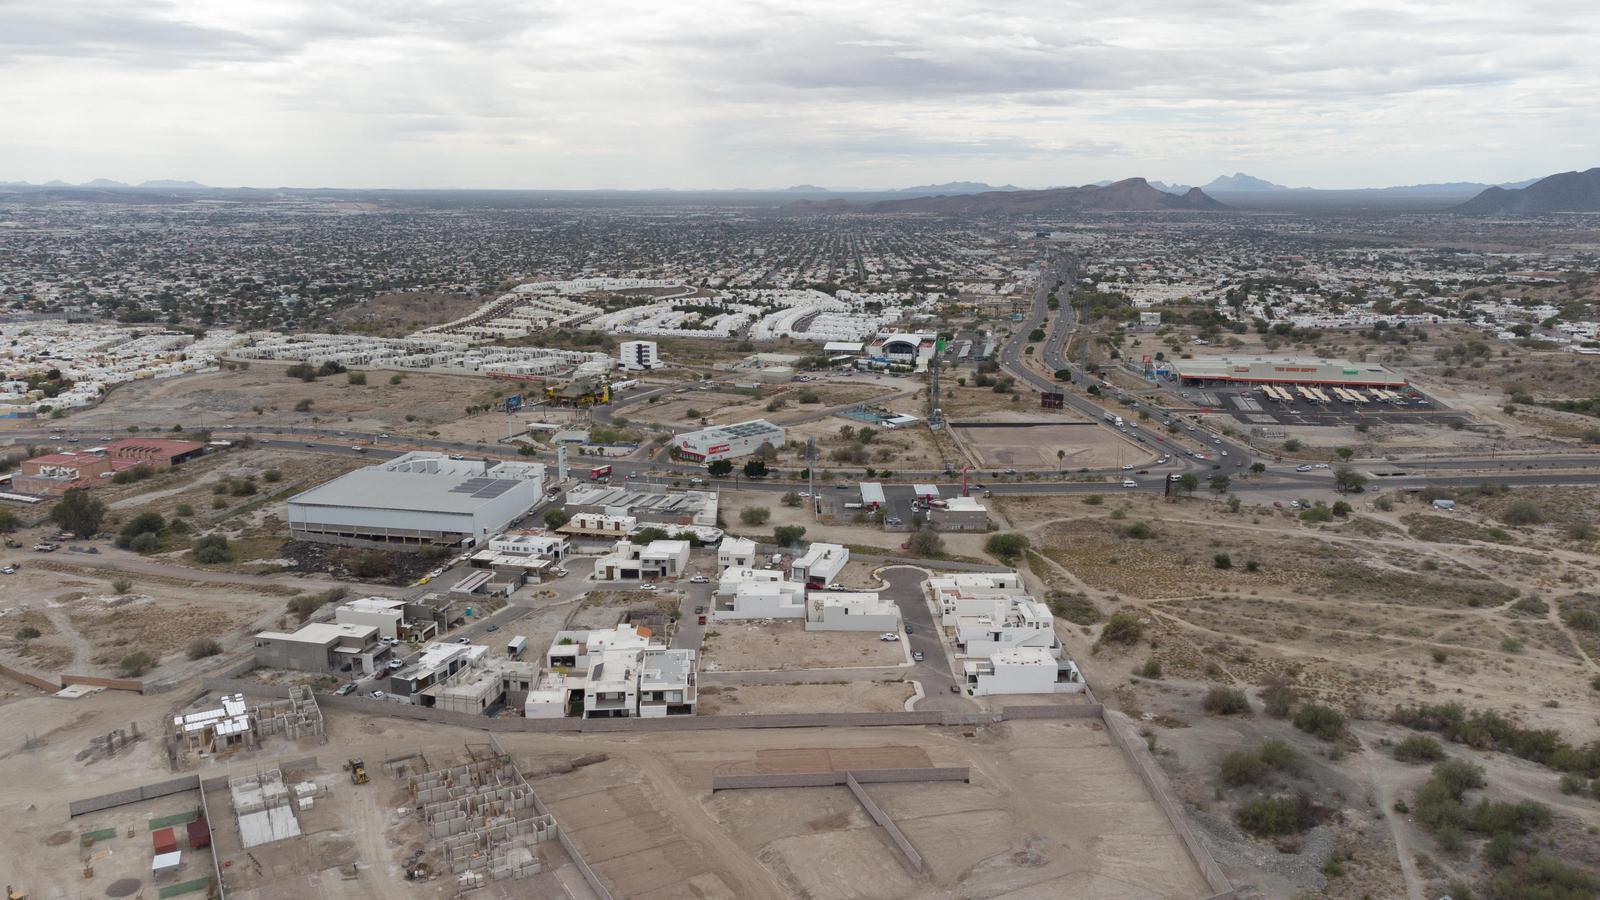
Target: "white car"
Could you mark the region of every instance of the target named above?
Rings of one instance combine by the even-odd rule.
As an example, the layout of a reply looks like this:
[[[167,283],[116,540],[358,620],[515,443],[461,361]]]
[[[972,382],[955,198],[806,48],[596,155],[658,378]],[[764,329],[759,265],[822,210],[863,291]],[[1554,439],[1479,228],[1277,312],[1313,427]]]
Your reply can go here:
[[[899,640],[899,636],[894,633],[886,633],[888,632],[880,634],[879,640],[885,642],[893,642]]]
[[[1313,470],[1313,466],[1307,464],[1303,464],[1296,467],[1296,472],[1310,472]]]
[[[640,586],[639,590],[644,591],[654,591],[658,590],[657,585],[647,583]]]
[[[1211,443],[1219,445],[1223,442],[1220,438],[1213,437]]]
[[[1121,466],[1122,470],[1126,471],[1130,471],[1134,469],[1134,466],[1131,464],[1125,464]]]
[[[14,574],[18,570],[13,566],[8,565],[0,568],[0,572],[7,575]]]
[[[385,698],[386,696],[385,692],[381,690],[374,690],[370,696],[374,699],[381,700]]]
[[[1224,457],[1228,456],[1228,451],[1224,450],[1220,450],[1220,455]]]
[[[704,575],[695,575],[690,580],[691,583],[698,584],[704,584],[709,582],[709,578]]]
[[[1130,479],[1124,479],[1121,485],[1125,488],[1136,488],[1139,486],[1137,481]]]
[[[846,590],[845,586],[839,583],[832,583],[827,586],[828,590],[833,591],[837,591]]]

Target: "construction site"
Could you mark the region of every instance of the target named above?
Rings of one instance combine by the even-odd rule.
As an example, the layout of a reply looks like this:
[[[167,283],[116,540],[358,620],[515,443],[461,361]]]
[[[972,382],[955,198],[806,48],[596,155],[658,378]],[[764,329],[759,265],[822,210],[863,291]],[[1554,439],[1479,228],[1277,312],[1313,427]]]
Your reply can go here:
[[[310,689],[304,686],[289,687],[287,698],[248,704],[242,694],[223,695],[213,703],[204,695],[195,701],[199,708],[192,712],[174,715],[166,739],[168,762],[174,771],[205,761],[218,762],[238,752],[260,750],[266,738],[281,738],[292,741],[323,737],[325,733],[322,713]]]
[[[522,879],[542,872],[545,864],[539,846],[557,838],[557,826],[552,816],[540,810],[538,800],[510,757],[484,745],[467,745],[470,760],[464,764],[413,774],[406,783],[415,800],[413,808],[436,843],[433,847],[413,855],[405,861],[408,878],[425,877],[436,871],[448,871],[462,891],[480,887],[488,880]],[[437,869],[426,860],[436,856],[442,866]]]

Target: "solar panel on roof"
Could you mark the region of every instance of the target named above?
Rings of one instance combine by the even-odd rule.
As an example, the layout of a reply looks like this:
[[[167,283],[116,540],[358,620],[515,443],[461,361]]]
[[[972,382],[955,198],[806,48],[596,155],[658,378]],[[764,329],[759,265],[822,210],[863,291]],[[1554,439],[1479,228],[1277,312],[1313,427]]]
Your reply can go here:
[[[451,493],[462,493],[473,494],[485,487],[495,482],[495,479],[483,477],[472,477],[463,481],[451,489]]]
[[[476,499],[491,499],[502,495],[516,486],[518,482],[510,480],[495,480],[483,486],[471,495]]]

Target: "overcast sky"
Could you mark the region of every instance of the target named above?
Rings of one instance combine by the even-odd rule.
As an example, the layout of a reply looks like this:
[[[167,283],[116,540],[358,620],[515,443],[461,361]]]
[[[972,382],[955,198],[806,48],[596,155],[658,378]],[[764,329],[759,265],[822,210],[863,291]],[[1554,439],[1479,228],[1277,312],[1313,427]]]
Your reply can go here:
[[[1466,0],[1368,5],[1327,0],[1094,0],[853,0],[846,2],[711,0],[0,0],[0,180],[192,178],[213,185],[386,187],[647,188],[826,186],[894,187],[962,179],[1038,187],[1134,176],[1197,184],[1237,170],[1291,185],[1350,187],[1453,180],[1507,181],[1600,164],[1600,4],[1590,0]]]

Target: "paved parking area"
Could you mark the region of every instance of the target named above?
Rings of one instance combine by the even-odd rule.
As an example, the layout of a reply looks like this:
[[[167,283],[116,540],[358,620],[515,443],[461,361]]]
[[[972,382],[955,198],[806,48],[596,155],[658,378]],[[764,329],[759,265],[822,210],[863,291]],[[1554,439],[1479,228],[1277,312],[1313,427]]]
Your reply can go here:
[[[1292,388],[1288,389],[1294,399],[1287,402],[1267,396],[1263,391],[1242,386],[1203,388],[1185,387],[1181,389],[1163,385],[1167,393],[1210,411],[1230,415],[1238,421],[1252,425],[1319,426],[1350,426],[1362,423],[1417,424],[1448,424],[1463,417],[1414,388],[1403,391],[1401,402],[1373,401],[1355,403],[1339,398],[1329,389],[1322,388],[1332,401],[1325,404],[1308,401]],[[1192,410],[1172,410],[1180,414]],[[1189,394],[1183,399],[1180,392]]]

